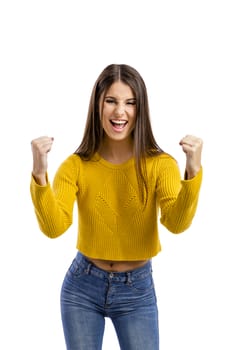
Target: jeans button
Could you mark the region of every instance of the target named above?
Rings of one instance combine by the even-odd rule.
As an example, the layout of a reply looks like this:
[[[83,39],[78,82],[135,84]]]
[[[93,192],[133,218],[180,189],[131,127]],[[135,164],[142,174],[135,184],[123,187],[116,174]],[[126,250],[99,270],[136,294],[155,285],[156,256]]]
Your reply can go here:
[[[113,272],[112,271],[109,275],[110,278],[113,278],[114,276]]]

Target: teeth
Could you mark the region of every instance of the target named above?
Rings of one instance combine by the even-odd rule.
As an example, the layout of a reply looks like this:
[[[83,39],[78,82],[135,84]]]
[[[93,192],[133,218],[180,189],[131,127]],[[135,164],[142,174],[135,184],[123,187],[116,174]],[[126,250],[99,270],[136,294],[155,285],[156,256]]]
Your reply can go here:
[[[120,125],[122,125],[126,123],[126,121],[112,120],[113,123]]]

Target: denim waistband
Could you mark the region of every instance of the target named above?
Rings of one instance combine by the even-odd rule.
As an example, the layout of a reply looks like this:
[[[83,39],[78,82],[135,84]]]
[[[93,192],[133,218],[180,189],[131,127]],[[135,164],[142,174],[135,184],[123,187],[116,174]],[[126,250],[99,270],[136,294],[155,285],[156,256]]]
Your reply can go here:
[[[145,278],[152,273],[152,265],[151,260],[149,260],[141,267],[131,270],[124,272],[112,272],[104,270],[96,266],[86,257],[80,252],[78,252],[75,258],[80,268],[81,268],[88,274],[92,274],[102,279],[109,279],[113,281],[119,281],[123,282],[128,281],[132,281]]]

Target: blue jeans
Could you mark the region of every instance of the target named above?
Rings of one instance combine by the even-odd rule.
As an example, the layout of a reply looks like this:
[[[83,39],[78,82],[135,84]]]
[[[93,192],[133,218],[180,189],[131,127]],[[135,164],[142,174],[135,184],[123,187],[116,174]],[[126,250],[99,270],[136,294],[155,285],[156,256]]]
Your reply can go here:
[[[159,350],[158,312],[153,280],[152,274],[151,261],[148,261],[143,267],[127,272],[108,272],[97,267],[93,264],[79,252],[78,252],[67,272],[62,286],[61,295],[61,311],[63,327],[67,350],[101,350],[104,332],[105,322],[105,317],[109,317],[112,321],[122,350]]]

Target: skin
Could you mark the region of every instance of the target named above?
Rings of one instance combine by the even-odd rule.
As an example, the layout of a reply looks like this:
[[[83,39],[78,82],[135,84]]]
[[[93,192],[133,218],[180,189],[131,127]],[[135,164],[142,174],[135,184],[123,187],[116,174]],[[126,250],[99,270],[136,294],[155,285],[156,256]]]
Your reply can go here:
[[[104,139],[99,151],[102,157],[113,163],[121,163],[132,157],[133,153],[133,147],[132,132],[135,126],[136,116],[136,100],[130,87],[119,81],[112,85],[100,102],[100,110],[101,120],[104,131]]]
[[[101,146],[99,152],[102,157],[108,161],[117,164],[123,163],[133,156],[133,151],[132,132],[135,126],[136,114],[136,103],[131,87],[119,81],[111,85],[104,98],[103,96],[100,100],[100,110],[101,120],[104,131],[104,138]],[[46,173],[48,169],[48,154],[51,150],[54,141],[53,137],[42,136],[31,141],[33,159],[33,168],[32,173],[38,184],[43,186],[47,184]],[[179,143],[186,156],[186,180],[196,176],[201,167],[201,156],[203,143],[201,139],[192,135],[187,135],[181,139]],[[109,261],[97,259],[89,259],[97,266],[108,271],[128,271],[144,265],[147,261]]]

